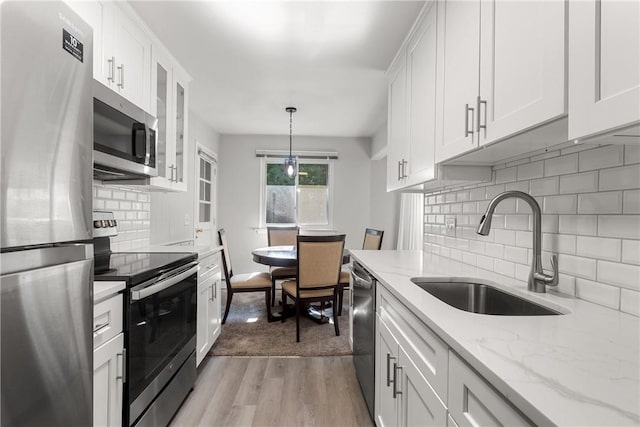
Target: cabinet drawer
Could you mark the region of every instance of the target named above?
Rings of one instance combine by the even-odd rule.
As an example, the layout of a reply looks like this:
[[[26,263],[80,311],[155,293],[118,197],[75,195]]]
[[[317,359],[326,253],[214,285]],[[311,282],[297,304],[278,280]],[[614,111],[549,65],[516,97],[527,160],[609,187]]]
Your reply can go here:
[[[221,271],[221,262],[220,253],[216,253],[203,258],[200,261],[200,269],[198,275],[198,279],[201,280],[212,276]]]
[[[448,404],[449,412],[459,427],[480,425],[529,426],[533,424],[517,411],[501,394],[496,391],[477,374],[464,362],[452,352],[449,352],[449,393]]]
[[[94,349],[108,341],[123,331],[123,298],[121,294],[118,294],[94,305],[93,334],[93,339]]]
[[[432,331],[414,315],[397,299],[379,284],[377,290],[377,306],[376,310],[413,362],[446,406],[447,402],[448,346]]]

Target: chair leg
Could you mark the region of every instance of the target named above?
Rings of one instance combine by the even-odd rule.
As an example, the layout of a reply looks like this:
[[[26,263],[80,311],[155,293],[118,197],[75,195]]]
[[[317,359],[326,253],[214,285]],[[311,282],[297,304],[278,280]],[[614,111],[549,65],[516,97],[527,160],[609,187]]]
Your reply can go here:
[[[275,298],[276,290],[275,292],[276,286],[276,279],[272,277],[271,297],[271,306],[275,306]]]
[[[231,303],[232,298],[233,296],[233,292],[228,292],[227,298],[225,311],[224,316],[222,320],[222,324],[225,324],[229,311]]]
[[[282,311],[281,322],[285,322],[286,318],[285,314],[286,308],[286,294],[283,290],[282,293]]]
[[[339,298],[337,310],[338,310],[338,315],[342,315],[343,302],[344,290],[344,289],[341,283],[339,286]]]
[[[272,290],[268,289],[265,292],[265,299],[267,310],[267,312],[268,322],[272,322],[273,320],[271,309],[271,300],[272,300],[271,296],[271,291]]]
[[[300,342],[299,322],[300,314],[300,300],[296,298],[295,302],[296,308],[296,342]]]
[[[335,308],[335,304],[337,303],[338,299],[338,294],[337,290],[335,291],[334,292],[333,301],[334,303],[333,318],[336,335],[336,337],[340,335],[338,318],[338,314],[336,309]]]

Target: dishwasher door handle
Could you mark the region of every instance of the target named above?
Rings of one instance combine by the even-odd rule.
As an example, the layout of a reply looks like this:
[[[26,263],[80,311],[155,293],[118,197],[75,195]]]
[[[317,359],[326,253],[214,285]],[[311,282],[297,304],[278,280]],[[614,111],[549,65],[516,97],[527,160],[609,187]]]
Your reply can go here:
[[[373,286],[373,278],[371,277],[363,277],[355,273],[356,269],[357,268],[355,268],[351,270],[351,275],[353,279],[354,285],[355,286],[362,288],[369,289]]]

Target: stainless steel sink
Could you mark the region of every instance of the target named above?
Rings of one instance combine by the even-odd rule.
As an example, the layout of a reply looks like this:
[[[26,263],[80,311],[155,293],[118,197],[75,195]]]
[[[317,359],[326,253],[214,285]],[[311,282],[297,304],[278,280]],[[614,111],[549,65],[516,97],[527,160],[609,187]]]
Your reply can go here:
[[[507,292],[487,284],[475,283],[471,281],[448,281],[419,278],[414,278],[410,280],[424,290],[442,301],[454,307],[468,312],[491,315],[522,316],[557,315],[561,313]]]

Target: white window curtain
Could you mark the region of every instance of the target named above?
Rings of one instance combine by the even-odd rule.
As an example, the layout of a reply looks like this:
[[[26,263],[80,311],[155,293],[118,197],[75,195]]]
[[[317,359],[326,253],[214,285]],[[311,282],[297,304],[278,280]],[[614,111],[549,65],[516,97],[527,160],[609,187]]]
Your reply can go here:
[[[424,205],[424,198],[422,193],[402,193],[400,201],[400,211],[397,250],[421,250],[423,245]]]

